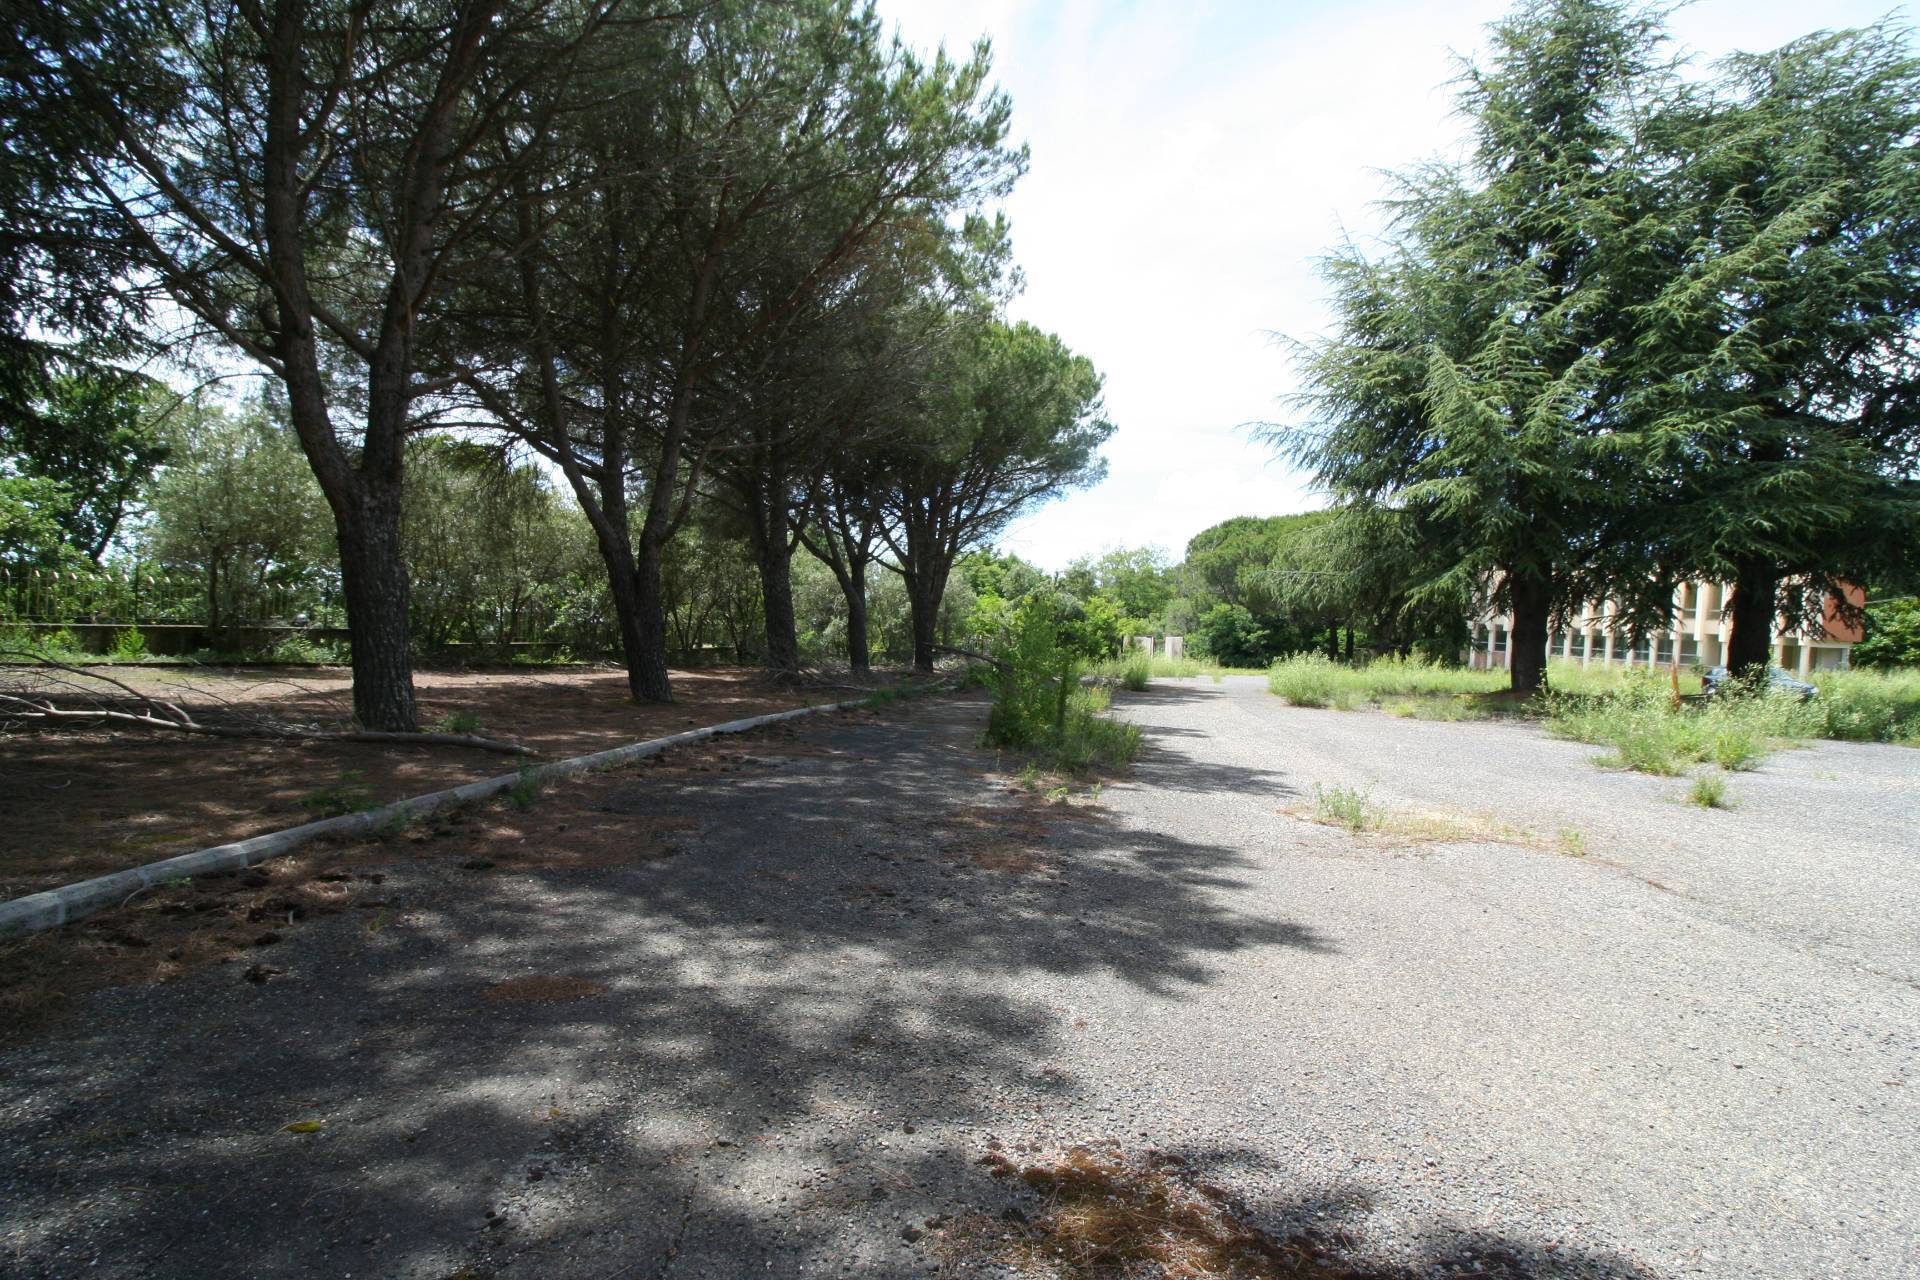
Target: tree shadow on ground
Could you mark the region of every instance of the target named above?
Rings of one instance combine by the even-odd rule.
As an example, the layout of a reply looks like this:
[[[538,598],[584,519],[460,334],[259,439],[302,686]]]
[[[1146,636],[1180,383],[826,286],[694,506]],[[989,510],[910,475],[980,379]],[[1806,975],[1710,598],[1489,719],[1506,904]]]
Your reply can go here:
[[[21,1276],[116,1275],[681,1276],[925,1273],[913,1226],[974,1194],[976,1138],[1073,1089],[1057,1059],[1074,1014],[1063,989],[1094,978],[1174,1001],[1210,982],[1226,953],[1264,947],[1315,964],[1339,959],[1309,923],[1250,912],[1234,898],[1250,865],[1239,852],[1122,831],[982,785],[977,706],[950,703],[766,734],[730,748],[743,763],[724,780],[669,763],[585,782],[608,812],[688,821],[698,827],[677,858],[586,870],[517,870],[478,877],[444,861],[396,867],[381,914],[315,923],[272,952],[280,977],[248,984],[231,965],[168,986],[100,992],[68,1026],[0,1057],[0,1268]],[[573,978],[566,1000],[501,998],[528,976]]]

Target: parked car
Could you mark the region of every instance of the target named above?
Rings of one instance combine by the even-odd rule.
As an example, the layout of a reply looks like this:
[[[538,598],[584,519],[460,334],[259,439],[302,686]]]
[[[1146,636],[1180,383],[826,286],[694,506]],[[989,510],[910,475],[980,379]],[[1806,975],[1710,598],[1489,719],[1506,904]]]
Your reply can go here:
[[[1780,667],[1772,666],[1767,669],[1767,686],[1770,691],[1794,696],[1803,701],[1818,697],[1819,689],[1812,684],[1798,679]],[[1732,675],[1725,666],[1709,668],[1703,676],[1703,691],[1706,696],[1711,697],[1734,683]]]

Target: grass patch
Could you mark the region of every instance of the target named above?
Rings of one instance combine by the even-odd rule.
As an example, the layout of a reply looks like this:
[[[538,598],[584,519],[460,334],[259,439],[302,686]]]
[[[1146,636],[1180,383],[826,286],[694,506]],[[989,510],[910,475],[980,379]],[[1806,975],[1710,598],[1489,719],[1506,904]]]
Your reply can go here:
[[[315,818],[328,818],[365,811],[376,806],[372,787],[364,781],[364,776],[361,770],[348,770],[342,772],[338,781],[300,797],[295,803]]]
[[[1689,802],[1697,806],[1709,809],[1721,809],[1729,807],[1726,797],[1726,786],[1724,774],[1718,773],[1704,773],[1694,777],[1687,797]]]
[[[447,715],[436,727],[438,731],[453,734],[472,735],[477,734],[482,730],[483,724],[478,714],[471,710],[460,710]]]
[[[1355,836],[1372,835],[1405,842],[1462,842],[1543,845],[1542,839],[1483,814],[1468,815],[1397,809],[1375,801],[1370,790],[1340,785],[1330,787],[1316,784],[1309,804],[1290,813],[1319,824],[1338,827]]]
[[[530,808],[544,788],[544,780],[536,770],[526,766],[522,766],[514,783],[509,786],[505,793],[508,803],[516,810],[524,811]]]
[[[1712,762],[1730,770],[1752,768],[1770,752],[1795,741],[1821,736],[1823,713],[1817,702],[1802,702],[1789,695],[1766,692],[1674,705],[1669,684],[1657,676],[1643,676],[1602,694],[1552,694],[1540,701],[1549,731],[1560,737],[1614,748],[1606,763],[1657,776],[1678,776],[1700,762]]]
[[[1854,670],[1821,673],[1812,678],[1821,695],[1809,705],[1820,716],[1821,736],[1841,740],[1886,742],[1920,747],[1920,669],[1907,668],[1889,671]]]
[[[1138,649],[1091,665],[1088,673],[1104,680],[1114,682],[1134,691],[1143,690],[1150,679],[1181,679],[1209,677],[1217,684],[1226,675],[1264,675],[1261,669],[1223,666],[1212,661],[1189,657],[1171,658],[1158,654],[1150,657]]]
[[[1324,787],[1316,783],[1313,794],[1312,815],[1314,821],[1327,825],[1340,826],[1355,834],[1378,829],[1384,812],[1372,801],[1370,792],[1347,786]]]

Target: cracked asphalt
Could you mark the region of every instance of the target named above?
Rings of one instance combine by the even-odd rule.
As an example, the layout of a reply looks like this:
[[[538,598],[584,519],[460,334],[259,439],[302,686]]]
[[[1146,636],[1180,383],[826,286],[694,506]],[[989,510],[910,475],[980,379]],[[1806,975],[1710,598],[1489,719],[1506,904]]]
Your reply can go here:
[[[637,767],[579,782],[586,802],[672,832],[677,854],[619,865],[474,871],[447,857],[395,861],[379,929],[353,915],[303,923],[273,949],[280,976],[256,985],[227,965],[162,985],[97,992],[64,1022],[0,1053],[0,1272],[10,1276],[682,1277],[997,1274],[936,1248],[952,1215],[1018,1207],[1022,1190],[982,1171],[989,1144],[1021,1154],[1103,1139],[1186,1154],[1268,1230],[1338,1230],[1361,1261],[1439,1276],[1920,1277],[1920,1206],[1918,752],[1834,743],[1781,754],[1731,783],[1734,811],[1689,809],[1678,782],[1596,770],[1592,750],[1507,723],[1438,724],[1284,707],[1255,682],[1166,682],[1116,701],[1147,737],[1140,764],[1087,807],[1016,794],[977,740],[985,708],[970,701],[912,704],[710,747],[711,769]],[[1501,842],[1399,844],[1306,823],[1294,814],[1316,784],[1367,787],[1381,804],[1476,816],[1521,833]],[[566,977],[583,999],[497,1000],[509,979]]]

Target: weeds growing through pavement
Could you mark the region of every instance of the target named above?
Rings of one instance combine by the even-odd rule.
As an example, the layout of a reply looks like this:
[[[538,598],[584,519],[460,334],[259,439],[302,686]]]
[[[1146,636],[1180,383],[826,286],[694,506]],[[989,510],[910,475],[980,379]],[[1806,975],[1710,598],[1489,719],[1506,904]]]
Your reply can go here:
[[[1725,792],[1725,776],[1720,773],[1703,773],[1694,777],[1688,795],[1689,802],[1703,808],[1718,809],[1729,807]]]

